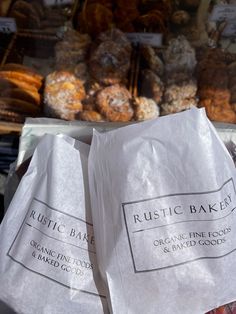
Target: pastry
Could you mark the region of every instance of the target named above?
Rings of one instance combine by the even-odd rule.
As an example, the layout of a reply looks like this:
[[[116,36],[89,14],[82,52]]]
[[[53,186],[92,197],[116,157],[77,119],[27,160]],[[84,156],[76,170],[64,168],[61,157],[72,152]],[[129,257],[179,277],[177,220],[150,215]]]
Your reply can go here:
[[[29,75],[31,76],[40,82],[42,82],[43,78],[44,77],[39,74],[33,69],[24,65],[13,63],[6,63],[0,67],[0,71],[10,71],[17,72]]]
[[[83,110],[82,101],[85,97],[85,91],[82,82],[78,79],[71,73],[61,71],[63,72],[54,72],[48,75],[46,79],[46,84],[44,94],[45,111],[47,115],[64,119],[69,120],[74,120],[78,118],[78,112]]]
[[[33,88],[34,86],[37,90],[41,88],[42,82],[33,76],[30,75],[26,73],[22,73],[13,71],[6,71],[0,70],[0,78],[6,79],[13,80],[21,81],[32,86]]]
[[[134,25],[134,21],[141,15],[136,7],[130,7],[130,8],[126,6],[126,7],[125,11],[123,7],[117,7],[114,12],[114,18],[116,26],[121,30],[125,32],[128,32],[135,31]]]
[[[78,64],[74,67],[74,73],[77,78],[84,84],[89,80],[90,76],[89,77],[88,67],[86,63],[84,62],[82,62]]]
[[[162,76],[164,71],[164,65],[162,61],[156,53],[154,49],[151,46],[147,45],[143,45],[141,49],[141,53],[146,63],[151,70],[157,74],[157,75]]]
[[[81,81],[76,78],[74,74],[67,71],[55,71],[51,73],[46,77],[46,79],[45,84],[48,85],[63,82],[76,82],[78,84],[83,85]]]
[[[56,68],[59,70],[72,70],[74,66],[81,62],[85,62],[91,43],[91,39],[89,35],[85,34],[81,34],[70,27],[67,27],[66,31],[63,34],[63,40],[56,44],[54,50],[55,50]]]
[[[116,85],[109,86],[103,89],[97,93],[96,99],[96,103],[99,110],[101,114],[105,116],[107,120],[115,122],[115,121],[119,121],[123,122],[130,121],[133,116],[133,109],[131,105],[131,95],[129,91],[123,86],[118,84],[114,84]]]
[[[196,81],[190,78],[189,80],[179,81],[174,82],[176,83],[168,84],[166,87],[164,94],[164,101],[166,102],[170,102],[174,100],[177,100],[189,98],[194,98],[196,94],[197,90],[197,86]]]
[[[202,57],[198,65],[197,74],[198,72],[198,95],[200,99],[199,106],[205,108],[209,119],[215,121],[225,122],[232,123],[235,119],[234,107],[230,105],[235,101],[229,88],[233,82],[233,78],[232,74],[234,66],[227,66],[225,54],[219,49],[208,49]]]
[[[128,54],[126,49],[115,43],[111,41],[106,41],[101,43],[95,51],[89,61],[89,67],[91,76],[101,84],[110,85],[122,82],[124,82],[127,77],[130,66],[130,55]]]
[[[209,119],[213,121],[218,121],[228,123],[236,123],[236,114],[233,108],[227,108],[218,106],[214,106],[214,104],[212,104],[211,100],[202,100],[199,105],[201,106],[199,107],[203,107],[206,109],[206,113]]]
[[[89,47],[89,44],[85,43],[62,41],[58,42],[55,46],[55,55],[56,63],[59,64],[63,64],[74,65],[78,63],[79,62],[83,62],[85,59],[87,55]]]
[[[0,97],[0,109],[2,110],[6,110],[14,112],[23,113],[27,114],[30,116],[37,116],[40,112],[40,108],[31,103],[21,100],[12,98],[4,97]]]
[[[143,32],[145,30],[148,32],[154,32],[158,33],[167,34],[168,32],[168,28],[167,21],[165,13],[158,10],[152,10],[145,14],[144,14],[138,17],[134,22],[137,31]]]
[[[90,111],[86,110],[84,110],[79,113],[78,118],[83,121],[90,121],[99,122],[104,121],[104,120],[101,114],[96,111],[88,110]]]
[[[167,48],[164,54],[164,59],[167,73],[178,72],[186,72],[193,73],[197,62],[196,59],[194,47],[193,49],[190,44],[184,36],[179,36],[176,38],[174,38],[170,40]]]
[[[165,0],[160,0],[156,1],[150,0],[142,0],[141,3],[142,1],[140,8],[141,12],[146,14],[147,13],[153,10],[157,10],[158,11],[164,15],[167,21],[172,14],[173,12],[173,1]]]
[[[113,1],[111,0],[98,0],[100,1],[96,0],[87,0],[87,5],[99,3],[100,4],[111,10],[112,10],[113,6]]]
[[[194,98],[190,98],[192,99],[188,99],[174,100],[171,102],[161,104],[161,113],[162,115],[166,115],[180,112],[194,107],[197,107],[197,100]]]
[[[21,0],[17,0],[13,5],[11,9],[10,16],[15,18],[17,23],[18,27],[25,28],[36,28],[36,29],[40,28],[40,16],[36,7],[30,3],[26,1]]]
[[[144,70],[143,69],[142,75],[141,94],[146,97],[152,99],[158,104],[161,102],[164,89],[164,87],[163,83],[159,77],[152,71],[148,69]]]
[[[190,16],[188,12],[183,10],[179,10],[175,12],[174,12],[171,18],[171,22],[174,24],[179,26],[188,24],[190,20]]]
[[[34,9],[37,13],[40,19],[44,19],[45,15],[45,9],[42,2],[37,0],[35,0],[31,2],[31,6],[32,5]]]
[[[82,100],[83,110],[84,111],[96,111],[96,98],[92,96],[88,97],[86,97],[86,98]]]
[[[107,30],[108,31],[102,33],[98,36],[96,41],[99,43],[106,42],[111,42],[116,43],[116,44],[121,46],[121,47],[126,49],[128,53],[131,53],[132,48],[130,42],[127,38],[125,34],[123,32],[116,28],[111,28],[113,29]]]
[[[81,31],[87,33],[95,37],[96,36],[100,33],[107,30],[108,29],[112,26],[113,22],[113,13],[110,9],[103,5],[99,3],[94,3],[86,5],[86,6],[82,11],[78,18],[79,23]]]
[[[198,90],[198,95],[200,99],[211,99],[215,102],[222,103],[229,102],[230,100],[231,95],[229,89],[225,89],[217,88],[209,86],[204,86]]]
[[[144,97],[136,97],[133,104],[134,106],[134,119],[138,121],[142,121],[156,118],[159,116],[160,112],[159,108],[154,100]]]
[[[12,87],[14,88],[2,89],[4,90],[0,91],[0,97],[4,97],[17,99],[21,100],[38,105],[40,105],[41,100],[38,92],[35,92],[31,90],[24,90],[20,88],[16,88]]]
[[[24,81],[11,78],[4,78],[0,77],[0,90],[2,90],[8,88],[14,88],[16,87],[25,90],[29,90],[33,92],[38,92],[37,88],[36,87],[24,82]]]

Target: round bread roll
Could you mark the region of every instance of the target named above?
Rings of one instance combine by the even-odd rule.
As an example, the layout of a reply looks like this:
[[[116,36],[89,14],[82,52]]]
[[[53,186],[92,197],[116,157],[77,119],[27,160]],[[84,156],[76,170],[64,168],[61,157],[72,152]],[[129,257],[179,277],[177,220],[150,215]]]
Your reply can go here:
[[[133,104],[134,106],[134,116],[135,120],[140,121],[142,121],[156,118],[160,115],[160,111],[159,108],[154,100],[144,97],[136,97]]]
[[[81,81],[75,77],[71,72],[54,72],[48,75],[46,79],[46,84],[44,93],[45,113],[50,116],[64,119],[69,120],[73,120],[78,119],[78,113],[83,110],[82,101],[86,95],[85,90]]]
[[[119,45],[111,41],[106,41],[101,43],[94,53],[90,59],[89,63],[89,67],[91,76],[101,84],[110,85],[122,82],[126,80],[130,66],[130,55],[128,54],[126,49]]]
[[[197,100],[194,98],[190,98],[192,99],[187,99],[173,100],[172,102],[166,103],[161,104],[161,113],[162,115],[166,115],[180,112],[194,107],[197,107]]]
[[[190,78],[189,80],[173,83],[167,86],[165,90],[164,97],[164,101],[166,102],[170,102],[174,100],[179,100],[187,98],[194,98],[196,94],[197,90],[197,85],[195,80]]]
[[[123,122],[130,121],[134,114],[133,109],[131,105],[131,99],[132,97],[130,93],[124,86],[118,84],[114,84],[116,85],[109,86],[101,90],[97,95],[96,99],[96,103],[101,114],[105,116],[107,120],[115,122],[115,121],[119,121]]]

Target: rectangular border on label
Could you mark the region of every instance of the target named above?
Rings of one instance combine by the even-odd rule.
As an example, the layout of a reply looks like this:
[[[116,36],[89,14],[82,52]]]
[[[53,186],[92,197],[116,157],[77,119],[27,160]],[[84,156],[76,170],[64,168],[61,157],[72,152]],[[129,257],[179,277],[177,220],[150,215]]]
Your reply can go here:
[[[128,202],[125,202],[121,204],[122,206],[127,235],[128,236],[128,240],[134,271],[136,273],[141,273],[157,271],[175,267],[186,264],[196,261],[206,259],[218,259],[226,256],[236,251],[236,248],[225,254],[220,256],[210,257],[204,257],[206,256],[200,257],[195,259],[169,266],[159,268],[144,270],[137,270],[135,263],[135,261],[131,242],[128,225],[127,222],[125,205],[140,203],[153,200],[158,199],[175,196],[188,195],[198,195],[209,194],[221,191],[225,185],[231,182],[233,186],[233,189],[236,196],[236,190],[233,178],[231,176],[231,178],[224,182],[220,188],[218,189],[205,192],[183,193],[170,194],[141,200]],[[230,213],[230,216],[232,213],[236,208],[235,206]],[[183,221],[184,223],[193,222],[192,220],[190,221]],[[169,225],[165,225],[166,228]]]
[[[105,298],[106,300],[106,296],[83,290],[71,287],[52,278],[34,270],[27,266],[26,266],[21,262],[15,259],[10,253],[11,250],[15,242],[24,226],[26,222],[27,217],[31,208],[30,206],[17,233],[6,255],[14,261],[29,271],[40,276],[56,283],[62,286],[71,290],[78,291],[92,295],[98,297]],[[91,226],[93,226],[93,224],[87,222],[82,219],[79,218],[66,213],[62,211],[56,209],[48,205],[44,202],[34,198],[33,201],[35,201],[45,205],[46,206],[51,210],[53,210],[62,214],[69,216],[69,217],[80,221]],[[66,243],[70,246],[72,244]],[[43,235],[47,236],[45,233]]]

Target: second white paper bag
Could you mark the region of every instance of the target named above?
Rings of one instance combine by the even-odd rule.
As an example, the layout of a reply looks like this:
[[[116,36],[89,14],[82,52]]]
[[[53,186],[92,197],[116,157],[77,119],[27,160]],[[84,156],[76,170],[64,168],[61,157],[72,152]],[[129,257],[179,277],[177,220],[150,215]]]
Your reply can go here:
[[[202,314],[221,305],[236,300],[236,214],[235,169],[232,159],[207,118],[204,110],[193,109],[185,112],[126,127],[102,135],[95,131],[89,157],[89,175],[93,217],[100,271],[109,288],[111,310],[116,314],[174,314]]]

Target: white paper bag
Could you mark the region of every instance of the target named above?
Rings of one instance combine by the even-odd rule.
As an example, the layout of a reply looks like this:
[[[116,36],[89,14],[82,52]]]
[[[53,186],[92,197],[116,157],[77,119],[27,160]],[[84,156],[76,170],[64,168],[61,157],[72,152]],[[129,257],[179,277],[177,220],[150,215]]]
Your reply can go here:
[[[88,178],[87,169],[89,146],[68,137],[45,135],[36,148],[27,172],[23,177],[0,227],[0,299],[11,307],[19,314],[40,314],[107,313],[105,292],[98,274],[93,227],[91,217],[88,189]]]
[[[99,265],[103,277],[109,288],[111,310],[116,314],[174,314],[202,314],[221,305],[236,300],[236,214],[235,169],[232,159],[207,118],[203,109],[193,109],[188,111],[130,126],[103,134],[95,131],[89,157],[89,178],[93,218]]]

